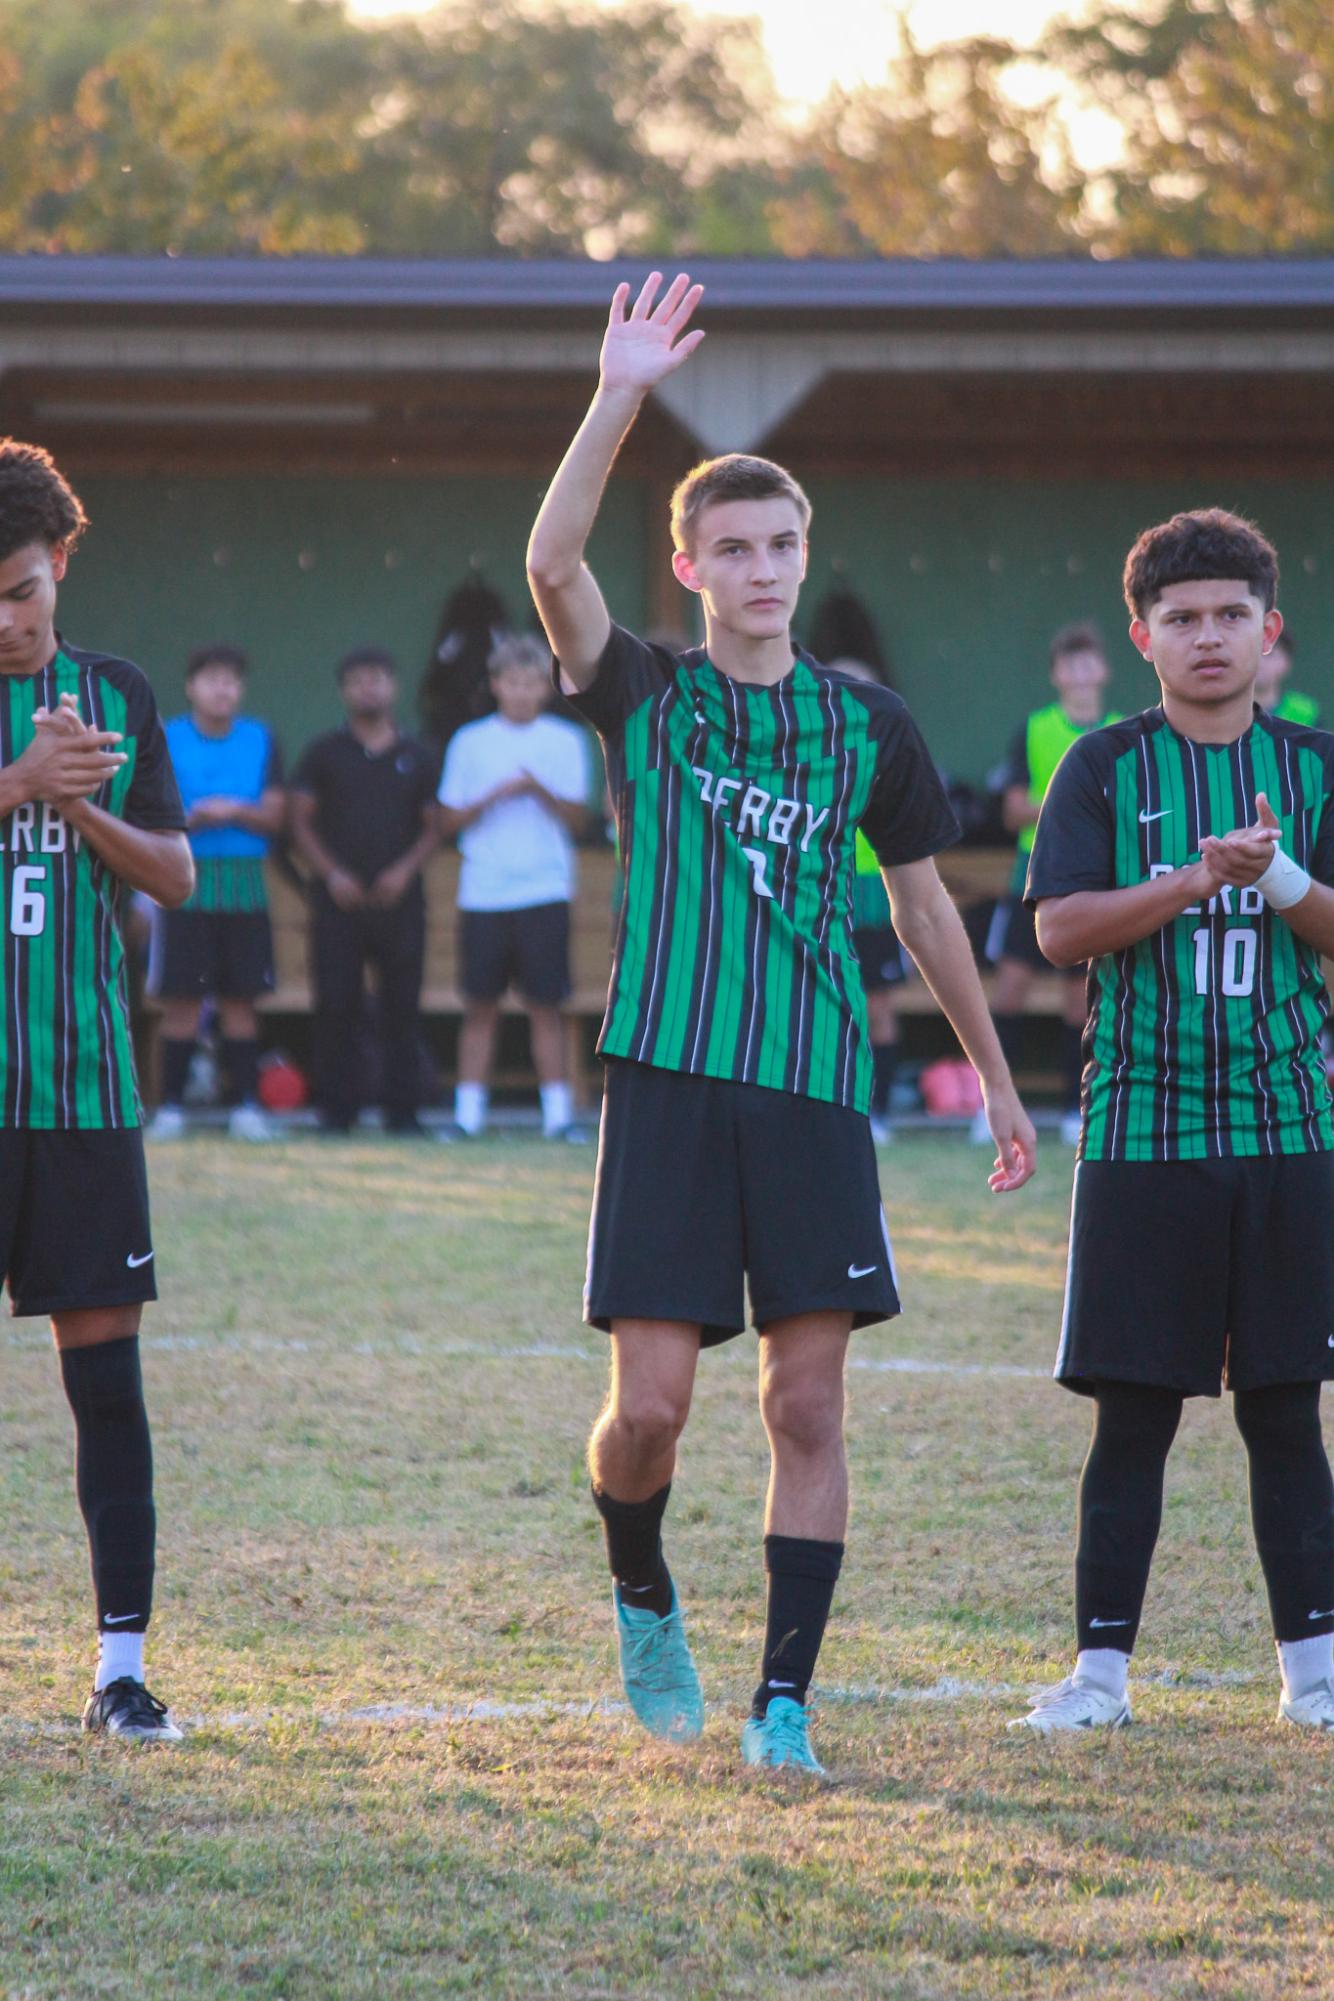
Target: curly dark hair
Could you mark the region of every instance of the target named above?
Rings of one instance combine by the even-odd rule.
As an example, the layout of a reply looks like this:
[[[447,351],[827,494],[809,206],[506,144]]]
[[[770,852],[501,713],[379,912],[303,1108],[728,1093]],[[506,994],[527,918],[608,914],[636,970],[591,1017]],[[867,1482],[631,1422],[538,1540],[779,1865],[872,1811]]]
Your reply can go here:
[[[87,525],[87,517],[81,502],[44,448],[6,437],[0,438],[0,562],[34,543],[72,547]]]
[[[1279,571],[1277,552],[1255,524],[1220,507],[1183,512],[1142,532],[1127,556],[1123,576],[1124,597],[1133,615],[1143,619],[1165,589],[1175,584],[1194,581],[1240,580],[1267,610],[1275,608]]]

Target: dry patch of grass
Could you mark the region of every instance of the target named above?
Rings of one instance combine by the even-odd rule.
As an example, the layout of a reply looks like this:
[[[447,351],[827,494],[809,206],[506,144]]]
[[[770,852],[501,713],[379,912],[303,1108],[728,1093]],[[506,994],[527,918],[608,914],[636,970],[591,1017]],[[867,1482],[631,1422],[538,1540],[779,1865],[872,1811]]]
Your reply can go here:
[[[68,1423],[41,1330],[14,1322],[0,1381],[7,1531],[0,1558],[0,1996],[348,2000],[452,1994],[598,1996],[1237,1996],[1333,1995],[1332,1746],[1278,1730],[1263,1595],[1246,1525],[1241,1454],[1225,1407],[1193,1406],[1171,1464],[1168,1508],[1137,1673],[1232,1674],[1233,1686],[1152,1683],[1136,1690],[1137,1728],[1119,1738],[1046,1746],[1004,1735],[1020,1689],[1065,1664],[1074,1491],[1088,1412],[1038,1376],[850,1373],[855,1514],[848,1565],[823,1661],[819,1741],[836,1783],[821,1792],[743,1777],[735,1744],[761,1641],[760,1504],[765,1468],[748,1340],[706,1358],[669,1521],[669,1542],[712,1707],[704,1744],[686,1752],[652,1746],[618,1712],[599,1537],[584,1487],[582,1443],[605,1382],[604,1344],[577,1320],[591,1159],[521,1141],[442,1150],[370,1142],[244,1152],[210,1141],[157,1152],[153,1165],[163,1301],[148,1322],[145,1364],[158,1441],[161,1577],[152,1677],[197,1727],[183,1752],[132,1755],[74,1732],[88,1648],[86,1558],[70,1487]],[[857,1341],[857,1356],[1046,1369],[1059,1309],[1069,1177],[1059,1157],[1023,1199],[992,1201],[973,1150],[928,1138],[902,1141],[886,1160],[886,1191],[909,1314]],[[949,1703],[908,1699],[946,1676],[984,1691]],[[432,1716],[358,1722],[351,1712],[399,1705]],[[515,1713],[463,1715],[467,1702],[516,1705]]]

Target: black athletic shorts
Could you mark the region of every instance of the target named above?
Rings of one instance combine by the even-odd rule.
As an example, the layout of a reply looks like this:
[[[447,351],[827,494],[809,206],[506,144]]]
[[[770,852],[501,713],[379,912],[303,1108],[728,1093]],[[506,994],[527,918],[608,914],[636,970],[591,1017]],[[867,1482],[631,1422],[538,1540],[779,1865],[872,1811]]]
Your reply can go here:
[[[1055,1375],[1069,1388],[1087,1394],[1098,1379],[1131,1382],[1199,1395],[1334,1378],[1334,1153],[1194,1162],[1080,1162],[1075,1173],[1065,1314]]]
[[[52,1131],[21,1129],[0,1130],[0,1242],[14,1315],[47,1315],[73,1310],[143,1302],[157,1298],[144,1153],[141,1130]]]
[[[618,1060],[608,1062],[589,1246],[584,1318],[606,1331],[617,1318],[700,1323],[704,1346],[739,1334],[745,1326],[745,1281],[749,1283],[752,1322],[760,1329],[781,1318],[820,1311],[850,1312],[855,1328],[890,1318],[900,1309],[868,1118],[854,1111],[763,1086],[720,1081]]]
[[[903,949],[892,926],[854,928],[853,943],[859,963],[864,991],[870,994],[902,983],[908,978]]]
[[[569,902],[560,901],[505,911],[459,910],[458,948],[461,989],[466,999],[481,1002],[497,1000],[513,984],[523,999],[538,1006],[560,1006],[572,992],[569,968]]]
[[[149,991],[161,999],[193,999],[205,997],[251,1000],[274,988],[274,965],[270,920],[266,911],[168,910],[157,919],[158,930],[150,956]]]

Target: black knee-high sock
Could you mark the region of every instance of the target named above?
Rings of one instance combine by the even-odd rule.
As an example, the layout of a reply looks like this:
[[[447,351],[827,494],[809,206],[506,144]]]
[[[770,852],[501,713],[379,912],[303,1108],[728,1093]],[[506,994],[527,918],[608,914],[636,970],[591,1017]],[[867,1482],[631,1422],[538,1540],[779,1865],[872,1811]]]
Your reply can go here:
[[[1334,1484],[1322,1437],[1319,1406],[1321,1384],[1312,1381],[1235,1393],[1234,1415],[1248,1452],[1252,1523],[1268,1594],[1275,1638],[1284,1643],[1334,1632]]]
[[[224,1038],[221,1047],[223,1061],[230,1084],[233,1103],[253,1104],[257,1098],[258,1086],[258,1042],[255,1037],[241,1038]]]
[[[874,1116],[884,1116],[889,1112],[892,1093],[899,1062],[899,1044],[897,1040],[892,1043],[881,1043],[872,1045],[873,1079],[871,1110]]]
[[[1080,1486],[1076,1579],[1076,1613],[1079,1650],[1110,1649],[1133,1653],[1155,1544],[1160,1526],[1165,1465],[1180,1419],[1183,1400],[1178,1392],[1139,1385],[1101,1382],[1095,1387],[1096,1413],[1093,1435]]]
[[[145,1632],[151,1614],[155,1547],[151,1441],[142,1388],[138,1337],[132,1336],[96,1345],[60,1351],[62,1378],[76,1426],[76,1492],[88,1533],[99,1630]]]
[[[161,1042],[161,1075],[163,1103],[178,1106],[182,1104],[196,1039],[169,1038],[164,1036]]]
[[[768,1605],[761,1681],[753,1697],[752,1714],[763,1718],[772,1699],[781,1696],[804,1704],[821,1646],[844,1553],[844,1543],[771,1535],[764,1537],[765,1564],[768,1575]]]
[[[1066,1110],[1078,1110],[1080,1106],[1083,1068],[1083,1027],[1062,1022],[1062,1068]]]
[[[662,1552],[661,1526],[671,1489],[671,1482],[643,1502],[623,1502],[592,1486],[593,1500],[603,1520],[609,1566],[626,1608],[648,1610],[664,1618],[671,1609],[673,1586]]]

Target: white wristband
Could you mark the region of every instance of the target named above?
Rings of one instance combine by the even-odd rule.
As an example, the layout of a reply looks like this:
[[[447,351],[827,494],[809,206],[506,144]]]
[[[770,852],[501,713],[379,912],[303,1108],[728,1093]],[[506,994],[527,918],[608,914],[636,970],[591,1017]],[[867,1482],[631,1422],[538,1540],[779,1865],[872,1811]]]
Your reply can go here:
[[[1283,910],[1300,902],[1306,895],[1311,885],[1311,875],[1280,848],[1276,847],[1270,864],[1254,885],[1273,909]]]

